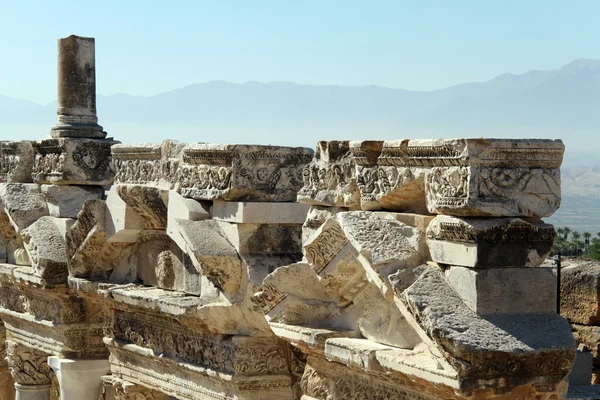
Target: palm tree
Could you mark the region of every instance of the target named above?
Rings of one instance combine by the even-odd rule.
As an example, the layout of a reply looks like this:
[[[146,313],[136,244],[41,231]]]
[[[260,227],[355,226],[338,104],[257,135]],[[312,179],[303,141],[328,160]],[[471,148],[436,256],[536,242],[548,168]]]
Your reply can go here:
[[[571,243],[572,243],[574,251],[575,251],[575,255],[578,256],[581,254],[581,250],[583,249],[584,245],[582,241],[578,239],[574,239]]]
[[[564,235],[564,229],[561,227],[560,227],[556,229],[557,237],[563,237]]]
[[[569,227],[564,227],[563,229],[564,239],[567,240],[569,235],[572,231],[573,230]]]
[[[571,235],[573,240],[576,241],[580,240],[581,238],[581,233],[577,231],[573,231]]]
[[[585,252],[588,252],[589,250],[590,243],[590,239],[592,235],[590,232],[585,232],[583,233],[585,248]]]

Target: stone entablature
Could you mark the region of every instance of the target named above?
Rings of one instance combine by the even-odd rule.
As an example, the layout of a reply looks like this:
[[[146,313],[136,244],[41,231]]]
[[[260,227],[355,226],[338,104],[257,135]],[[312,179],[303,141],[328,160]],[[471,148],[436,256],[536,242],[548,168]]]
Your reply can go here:
[[[321,141],[316,148],[195,143],[121,144],[109,138],[96,121],[94,39],[73,36],[59,41],[59,118],[48,139],[31,142],[0,142],[0,318],[17,399],[107,400],[138,399],[226,400],[467,399],[564,399],[576,349],[569,324],[553,311],[555,275],[541,266],[554,240],[554,229],[539,218],[551,215],[560,205],[560,168],[564,146],[556,140],[476,139]],[[565,315],[584,324],[598,315],[581,315],[576,300],[570,300]],[[592,287],[597,276],[572,277]],[[12,380],[0,364],[0,381]]]

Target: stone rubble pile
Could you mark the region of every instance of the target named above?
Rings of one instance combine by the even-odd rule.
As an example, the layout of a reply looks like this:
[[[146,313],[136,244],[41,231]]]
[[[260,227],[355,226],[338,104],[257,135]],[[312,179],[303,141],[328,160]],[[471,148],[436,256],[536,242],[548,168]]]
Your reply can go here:
[[[107,137],[96,118],[93,39],[74,37],[59,40],[59,116],[49,138],[36,142],[0,142],[0,312],[8,364],[0,365],[0,399],[55,400],[220,399],[224,400],[469,399],[565,399],[569,374],[576,352],[570,324],[556,313],[556,278],[549,269],[540,267],[550,251],[555,233],[541,218],[549,216],[560,206],[560,170],[564,148],[559,140],[462,139],[375,141],[322,141],[316,149],[270,146],[193,143],[121,144]],[[597,323],[595,314],[578,324]]]

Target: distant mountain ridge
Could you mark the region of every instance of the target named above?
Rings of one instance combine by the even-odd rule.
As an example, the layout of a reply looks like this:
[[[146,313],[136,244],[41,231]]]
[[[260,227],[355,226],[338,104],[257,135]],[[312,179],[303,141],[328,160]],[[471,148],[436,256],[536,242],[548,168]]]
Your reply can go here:
[[[99,121],[111,135],[124,142],[159,141],[168,138],[184,141],[230,142],[313,146],[319,139],[375,139],[441,137],[548,137],[563,138],[570,152],[578,151],[577,161],[600,166],[597,155],[600,145],[597,139],[600,126],[600,60],[578,59],[558,69],[542,71],[531,71],[518,75],[507,73],[482,83],[467,83],[433,91],[421,92],[375,86],[356,87],[303,85],[285,82],[262,83],[250,82],[240,84],[218,81],[196,84],[148,97],[120,94],[98,97]],[[15,134],[22,138],[37,139],[44,135],[39,129],[49,129],[55,119],[55,104],[41,105],[27,100],[13,99],[0,95],[0,139],[12,139]]]

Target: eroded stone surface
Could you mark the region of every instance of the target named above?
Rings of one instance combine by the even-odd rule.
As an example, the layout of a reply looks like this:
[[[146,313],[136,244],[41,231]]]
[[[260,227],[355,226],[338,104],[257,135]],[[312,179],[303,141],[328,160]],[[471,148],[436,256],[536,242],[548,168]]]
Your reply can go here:
[[[296,194],[302,185],[302,169],[312,159],[313,151],[307,148],[249,145],[192,144],[184,147],[178,182],[181,195],[199,200],[261,201],[287,202],[296,200]]]
[[[173,189],[176,180],[178,169],[180,164],[181,152],[184,145],[176,141],[166,140],[160,143],[117,144],[111,148],[112,155],[115,167],[115,183],[130,184],[141,184],[161,187],[164,189]]]
[[[443,264],[482,268],[491,267],[536,267],[542,264],[550,252],[556,234],[552,225],[546,224],[540,220],[513,218],[500,218],[486,219],[462,218],[447,216],[437,216],[429,225],[427,232],[427,243],[432,259],[437,262]]]
[[[427,173],[425,187],[428,210],[433,213],[447,214],[461,216],[495,216],[549,217],[559,208],[561,199],[560,182],[560,167],[565,147],[560,140],[500,139],[441,139],[439,140],[411,140],[408,147],[416,149],[421,159],[434,161]]]
[[[66,282],[68,274],[67,265],[67,254],[65,240],[67,230],[71,227],[75,220],[67,218],[58,218],[46,216],[39,219],[22,232],[25,248],[35,272],[47,282],[53,284]]]
[[[28,183],[33,181],[31,176],[34,160],[33,147],[30,141],[0,141],[0,182]]]
[[[38,185],[32,184],[21,184],[17,183],[13,184],[0,184],[0,203],[8,215],[13,226],[19,231],[29,226],[39,218],[48,214],[47,206],[39,190]]]
[[[360,193],[357,185],[354,157],[350,153],[349,141],[319,141],[317,145],[314,159],[309,164],[305,166],[302,173],[303,185],[298,194],[298,201],[311,205],[332,206],[356,208],[360,207]]]

